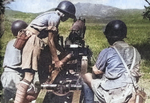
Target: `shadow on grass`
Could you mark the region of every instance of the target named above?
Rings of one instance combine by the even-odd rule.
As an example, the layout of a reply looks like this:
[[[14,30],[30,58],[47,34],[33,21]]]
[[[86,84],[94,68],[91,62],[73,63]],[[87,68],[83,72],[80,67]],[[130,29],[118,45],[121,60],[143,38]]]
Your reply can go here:
[[[134,47],[138,49],[138,50],[141,55],[141,57],[143,61],[141,68],[142,66],[141,70],[145,73],[149,73],[150,71],[149,66],[150,68],[150,39],[148,39],[146,40],[140,44],[137,44],[133,45]]]
[[[149,40],[142,42],[144,43],[134,45],[132,46],[136,47],[141,55],[142,59],[148,60],[149,62],[150,58],[150,39],[147,39]]]

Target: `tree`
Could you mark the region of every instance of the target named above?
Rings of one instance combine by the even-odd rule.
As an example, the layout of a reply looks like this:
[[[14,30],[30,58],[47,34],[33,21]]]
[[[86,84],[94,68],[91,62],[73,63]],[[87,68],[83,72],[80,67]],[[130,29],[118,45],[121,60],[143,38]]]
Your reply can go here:
[[[1,38],[4,32],[4,25],[3,24],[4,20],[4,16],[5,8],[3,4],[3,0],[0,0],[0,38]]]
[[[0,39],[4,33],[4,22],[3,24],[4,20],[4,16],[5,10],[5,5],[10,3],[11,2],[15,0],[0,0]]]
[[[150,21],[150,1],[149,3],[148,0],[144,0],[149,4],[149,6],[144,6],[145,8],[145,12],[143,12],[143,15],[142,15],[144,19],[149,19]]]

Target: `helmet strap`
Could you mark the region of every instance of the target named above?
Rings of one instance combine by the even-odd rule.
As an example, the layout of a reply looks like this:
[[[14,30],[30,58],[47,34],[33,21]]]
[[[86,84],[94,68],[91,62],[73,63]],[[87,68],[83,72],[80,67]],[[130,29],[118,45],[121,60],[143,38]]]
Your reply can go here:
[[[64,17],[65,15],[65,14],[58,10],[55,11],[57,12],[59,16]]]

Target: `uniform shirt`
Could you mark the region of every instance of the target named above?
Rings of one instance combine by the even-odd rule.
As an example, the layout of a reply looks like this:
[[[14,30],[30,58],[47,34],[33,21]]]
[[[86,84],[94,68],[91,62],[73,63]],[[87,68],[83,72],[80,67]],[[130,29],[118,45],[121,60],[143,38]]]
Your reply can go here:
[[[36,71],[38,70],[38,61],[40,57],[40,53],[44,46],[46,46],[43,44],[48,44],[48,31],[54,31],[56,32],[58,28],[58,26],[60,22],[60,20],[62,13],[58,11],[49,11],[51,12],[47,12],[42,14],[38,16],[31,22],[27,28],[27,32],[31,30],[32,33],[34,34],[31,29],[34,29],[40,33],[41,34],[36,33],[38,34],[34,33],[37,35],[32,35],[28,40],[26,43],[26,45],[24,47],[22,55],[22,69],[26,69],[28,68],[32,69]],[[44,39],[46,40],[43,40]]]
[[[9,41],[6,47],[5,55],[4,56],[3,67],[8,67],[16,69],[16,68],[20,68],[21,60],[21,51],[17,49],[13,46],[16,39],[12,39],[14,40]]]
[[[58,11],[49,11],[51,12],[47,12],[42,14],[38,16],[31,22],[29,26],[33,27],[34,28],[39,30],[37,31],[48,30],[55,30],[53,31],[57,30],[58,26],[60,22],[60,16]]]
[[[127,72],[119,56],[115,50],[114,48],[110,47],[108,48],[107,48],[101,51],[96,62],[96,67],[100,70],[104,72],[103,77],[105,82],[101,83],[101,85],[104,89],[108,90],[120,87],[122,87],[128,84],[128,83],[132,83],[131,78],[129,77]],[[128,52],[129,48],[129,45],[126,43],[122,41],[115,43],[115,45],[120,45],[117,47],[120,47],[122,51],[120,54],[124,57],[122,58],[126,58],[127,59],[125,60],[128,66],[132,64],[133,53],[131,48],[130,52],[129,50]],[[126,57],[131,57],[129,58]]]

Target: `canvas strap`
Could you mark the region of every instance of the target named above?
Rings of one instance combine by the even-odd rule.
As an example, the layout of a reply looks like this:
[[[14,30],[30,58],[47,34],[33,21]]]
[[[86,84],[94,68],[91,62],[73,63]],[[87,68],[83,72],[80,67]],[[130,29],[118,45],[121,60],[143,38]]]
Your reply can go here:
[[[132,81],[135,91],[136,93],[136,86],[134,82],[131,74],[130,70],[134,69],[133,68],[135,63],[136,55],[136,51],[134,47],[133,46],[134,53],[132,63],[130,69],[129,71],[129,69],[127,65],[119,52],[115,46],[113,46],[113,47],[119,56],[122,61],[122,62],[124,65],[128,73],[128,74]]]
[[[147,94],[145,94],[139,93],[141,92],[137,90],[137,86],[133,80],[132,76],[130,71],[131,70],[133,69],[135,63],[136,57],[136,51],[134,47],[133,46],[134,53],[132,63],[130,69],[129,71],[129,69],[127,65],[119,52],[115,46],[112,47],[115,49],[123,63],[127,71],[129,76],[131,79],[135,92],[137,96],[135,100],[135,103],[142,103],[140,102],[139,101],[139,96],[142,97],[142,98],[145,102],[146,98],[145,95]],[[143,93],[145,93],[144,91]]]

